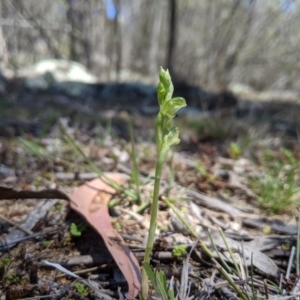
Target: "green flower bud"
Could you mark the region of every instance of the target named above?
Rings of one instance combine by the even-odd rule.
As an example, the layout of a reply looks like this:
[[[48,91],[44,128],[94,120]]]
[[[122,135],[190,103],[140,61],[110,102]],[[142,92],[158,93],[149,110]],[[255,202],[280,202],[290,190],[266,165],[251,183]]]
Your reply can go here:
[[[173,127],[170,132],[166,135],[164,137],[164,146],[170,147],[170,146],[179,144],[180,140],[178,137],[179,136],[179,132],[178,128],[174,127]]]
[[[161,66],[160,68],[159,75],[160,83],[161,81],[166,89],[170,84],[171,80],[171,77],[168,70],[164,70]]]
[[[178,97],[177,98],[173,98],[169,100],[164,102],[161,108],[161,111],[163,115],[173,118],[179,109],[186,106],[186,102],[184,98]]]
[[[172,82],[171,82],[170,86],[168,88],[165,98],[167,100],[171,99],[173,95],[174,89]]]
[[[168,70],[165,71],[162,67],[160,67],[159,78],[160,79],[160,83],[162,83],[165,89],[165,99],[171,99],[172,95],[173,95],[174,87],[172,82],[171,77]]]
[[[159,82],[158,86],[157,87],[157,96],[160,107],[161,106],[163,105],[164,98],[165,100],[166,91],[162,82]]]
[[[169,117],[166,117],[166,121],[165,126],[166,126],[166,130],[169,131],[172,129],[173,125],[173,119]]]
[[[156,118],[156,133],[158,144],[161,144],[162,143],[163,135],[162,137],[163,131],[163,119],[164,119],[163,115],[159,112]]]

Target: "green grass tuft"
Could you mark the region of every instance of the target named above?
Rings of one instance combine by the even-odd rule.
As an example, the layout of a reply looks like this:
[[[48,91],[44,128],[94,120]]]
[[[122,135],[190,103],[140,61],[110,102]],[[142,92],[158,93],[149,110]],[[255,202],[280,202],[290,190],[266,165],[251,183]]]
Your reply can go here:
[[[259,205],[270,214],[277,214],[284,213],[292,209],[296,206],[300,204],[300,200],[297,196],[300,191],[299,181],[300,173],[299,165],[296,160],[293,154],[287,149],[282,148],[279,155],[269,150],[265,151],[262,163],[262,167],[263,173],[261,177],[253,180],[250,185],[256,194],[260,196]]]

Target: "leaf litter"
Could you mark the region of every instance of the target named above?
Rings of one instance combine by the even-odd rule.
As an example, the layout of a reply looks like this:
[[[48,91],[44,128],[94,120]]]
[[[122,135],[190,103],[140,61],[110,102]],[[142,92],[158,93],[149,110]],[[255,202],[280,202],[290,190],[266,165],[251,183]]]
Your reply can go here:
[[[0,213],[13,223],[1,219],[1,266],[6,258],[10,260],[9,266],[1,268],[1,290],[6,299],[19,299],[37,296],[68,299],[80,299],[136,297],[139,286],[139,270],[136,265],[142,263],[145,239],[149,221],[149,204],[143,207],[119,191],[113,190],[91,170],[84,158],[74,153],[59,132],[54,130],[47,137],[39,139],[28,134],[22,138],[31,143],[1,139],[1,164]],[[291,250],[297,243],[296,208],[278,217],[266,215],[259,205],[259,196],[251,189],[250,180],[262,175],[262,167],[249,155],[231,158],[224,142],[206,135],[205,141],[192,135],[185,138],[181,147],[170,156],[168,165],[165,169],[160,194],[170,200],[213,254],[213,261],[183,224],[176,214],[161,199],[158,223],[157,239],[152,258],[152,264],[158,270],[163,271],[174,286],[179,299],[239,299],[239,295],[220,274],[220,265],[223,261],[229,266],[228,275],[249,298],[291,299],[297,296],[298,281],[293,261],[289,277],[279,276],[286,273]],[[135,188],[129,178],[131,173],[130,147],[126,139],[108,135],[96,144],[95,127],[90,129],[66,125],[69,133],[101,171],[120,177],[123,186]],[[151,200],[155,146],[150,139],[136,144],[141,184],[141,202],[146,204]],[[63,267],[86,282],[96,284],[89,292],[88,296],[80,295],[74,286],[74,280],[67,274],[61,273]],[[69,231],[70,223],[90,223],[80,238],[72,237]],[[177,245],[186,244],[189,254],[185,257],[174,257],[172,251]],[[269,132],[269,145],[280,153],[280,147]],[[254,140],[253,155],[261,155],[263,148]],[[224,231],[230,252],[220,234],[220,227]],[[295,156],[298,149],[292,141],[288,141]],[[215,250],[209,238],[210,231],[215,245]],[[54,264],[62,266],[55,271]],[[137,123],[142,123],[137,115]],[[95,289],[102,290],[99,295]],[[112,202],[117,203],[110,208]],[[147,126],[141,130],[147,131]],[[234,269],[235,262],[238,270]]]

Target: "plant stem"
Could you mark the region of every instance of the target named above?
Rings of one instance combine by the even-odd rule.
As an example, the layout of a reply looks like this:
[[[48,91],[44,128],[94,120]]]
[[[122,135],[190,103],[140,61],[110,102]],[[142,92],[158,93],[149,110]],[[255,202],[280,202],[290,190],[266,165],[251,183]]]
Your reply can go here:
[[[299,271],[300,273],[299,269],[300,257],[300,213],[298,208],[298,222],[297,239],[296,256],[296,273],[299,277]]]
[[[146,269],[149,271],[150,257],[153,247],[157,222],[158,202],[160,183],[163,165],[166,159],[169,148],[173,145],[177,145],[180,141],[178,128],[173,127],[173,119],[179,109],[186,106],[186,103],[184,99],[180,97],[172,98],[174,89],[168,69],[166,72],[161,66],[159,76],[160,81],[157,87],[157,93],[160,110],[155,121],[156,134],[157,156],[154,188],[152,205],[151,210],[150,224],[142,271],[141,298],[144,300],[148,299],[148,275]]]
[[[147,243],[145,251],[144,262],[150,264],[150,257],[153,247],[155,237],[155,233],[157,221],[158,203],[161,176],[164,162],[166,154],[165,151],[160,151],[158,154],[158,159],[156,163],[155,180],[154,186],[153,199],[151,209],[150,227],[149,230]],[[148,276],[146,272],[145,268],[142,268],[142,277],[141,294],[143,299],[148,299]]]
[[[173,211],[175,214],[187,228],[194,236],[194,237],[198,238],[198,235],[194,229],[188,223],[182,216],[177,209],[167,198],[163,196],[162,199]]]

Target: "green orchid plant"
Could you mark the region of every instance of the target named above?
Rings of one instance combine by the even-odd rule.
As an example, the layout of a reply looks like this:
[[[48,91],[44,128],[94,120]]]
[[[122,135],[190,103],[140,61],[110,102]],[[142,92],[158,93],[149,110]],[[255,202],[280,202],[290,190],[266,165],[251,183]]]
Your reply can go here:
[[[172,98],[173,94],[174,88],[169,71],[160,67],[159,78],[160,80],[157,87],[157,96],[160,108],[158,115],[157,115],[155,124],[156,130],[157,158],[156,165],[155,180],[152,205],[151,210],[150,226],[149,230],[142,271],[142,285],[141,296],[144,300],[148,298],[148,277],[146,269],[150,263],[150,257],[153,247],[157,223],[158,201],[161,176],[164,164],[169,150],[172,145],[176,145],[180,142],[179,135],[179,130],[173,124],[174,118],[179,109],[185,107],[186,103],[185,99],[178,97]]]

